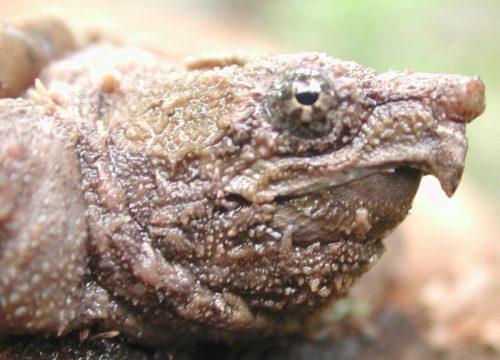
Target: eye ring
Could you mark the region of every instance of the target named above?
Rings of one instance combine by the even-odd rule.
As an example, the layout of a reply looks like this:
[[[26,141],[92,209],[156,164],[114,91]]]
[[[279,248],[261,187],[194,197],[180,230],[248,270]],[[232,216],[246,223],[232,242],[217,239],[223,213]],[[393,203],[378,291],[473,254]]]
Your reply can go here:
[[[268,95],[268,107],[274,122],[282,130],[287,131],[296,136],[302,138],[311,139],[323,137],[329,134],[334,126],[333,119],[328,116],[329,112],[336,107],[338,102],[332,86],[326,76],[319,71],[314,69],[297,69],[297,70],[286,72],[275,80],[271,86]]]

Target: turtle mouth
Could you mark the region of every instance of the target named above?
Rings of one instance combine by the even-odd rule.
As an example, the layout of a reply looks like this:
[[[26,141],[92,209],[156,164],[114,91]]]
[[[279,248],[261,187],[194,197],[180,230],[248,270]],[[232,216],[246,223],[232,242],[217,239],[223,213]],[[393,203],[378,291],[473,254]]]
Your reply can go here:
[[[316,184],[313,183],[306,187],[297,189],[297,191],[276,196],[274,200],[278,202],[322,192],[322,191],[334,189],[338,187],[348,186],[349,183],[359,181],[365,178],[380,174],[388,175],[405,173],[406,174],[417,174],[421,177],[427,173],[423,170],[415,166],[405,165],[398,166],[390,166],[374,169],[357,169],[351,173],[347,172],[343,174],[343,181],[336,181],[331,184],[327,181],[320,181]]]
[[[357,169],[355,173],[351,174],[347,173],[344,174],[344,181],[336,181],[332,184],[327,181],[319,181],[316,183],[311,182],[305,186],[298,186],[294,188],[294,191],[284,192],[273,197],[273,202],[277,204],[281,204],[308,196],[313,196],[325,192],[330,192],[337,188],[348,187],[351,182],[359,182],[366,178],[374,177],[378,174],[382,175],[387,178],[394,174],[397,179],[402,174],[407,174],[412,176],[419,181],[422,176],[425,175],[425,171],[414,166],[404,165],[399,166],[387,167],[376,169]],[[251,206],[255,202],[236,192],[230,192],[224,197],[227,204],[235,204],[232,206],[245,207]],[[372,188],[370,182],[366,182],[367,188]],[[410,180],[407,177],[405,181]]]

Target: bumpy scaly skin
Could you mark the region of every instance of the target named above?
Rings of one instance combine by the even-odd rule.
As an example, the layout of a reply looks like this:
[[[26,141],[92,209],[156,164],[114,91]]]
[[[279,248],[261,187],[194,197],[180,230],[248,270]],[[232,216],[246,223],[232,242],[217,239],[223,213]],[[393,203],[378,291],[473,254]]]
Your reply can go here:
[[[165,344],[192,333],[188,338],[245,339],[291,330],[297,322],[345,293],[358,276],[371,267],[383,250],[381,240],[406,217],[423,171],[438,176],[447,194],[452,194],[461,176],[466,149],[465,125],[484,110],[484,87],[478,78],[397,71],[380,75],[357,64],[314,53],[278,56],[207,58],[177,66],[165,65],[150,55],[132,50],[93,48],[49,65],[41,75],[41,83],[22,99],[0,100],[0,331],[4,334],[36,333],[58,335],[96,325],[102,330],[117,330],[133,340],[149,344]],[[324,121],[315,128],[309,122]]]

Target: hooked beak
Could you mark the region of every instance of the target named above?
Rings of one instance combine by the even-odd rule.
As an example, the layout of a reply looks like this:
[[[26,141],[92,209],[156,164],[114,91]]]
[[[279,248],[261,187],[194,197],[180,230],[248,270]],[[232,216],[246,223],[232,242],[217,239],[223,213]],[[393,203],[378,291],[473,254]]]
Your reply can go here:
[[[437,98],[437,105],[441,110],[443,115],[438,119],[440,123],[454,122],[463,126],[473,120],[485,111],[485,89],[484,84],[478,77],[470,78],[464,78],[459,81],[450,84],[442,90],[446,94]],[[459,184],[462,175],[467,147],[467,141],[465,137],[457,135],[451,123],[447,126],[443,124],[439,130],[441,137],[441,145],[431,171],[439,180],[442,188],[448,196],[452,196]]]
[[[400,136],[393,144],[401,143],[400,154],[392,161],[405,163],[409,166],[417,167],[427,173],[435,176],[440,182],[442,188],[448,196],[452,196],[459,184],[463,172],[465,158],[467,150],[467,140],[465,136],[465,125],[469,123],[483,112],[485,108],[485,88],[483,82],[477,77],[469,77],[457,75],[425,74],[406,71],[401,73],[391,72],[378,76],[372,92],[367,95],[382,106],[383,111],[374,110],[375,122],[383,121],[383,114],[391,113],[395,115],[393,119],[412,129],[411,137]],[[408,100],[414,101],[413,115],[403,114],[408,107]],[[400,106],[405,107],[401,111]]]

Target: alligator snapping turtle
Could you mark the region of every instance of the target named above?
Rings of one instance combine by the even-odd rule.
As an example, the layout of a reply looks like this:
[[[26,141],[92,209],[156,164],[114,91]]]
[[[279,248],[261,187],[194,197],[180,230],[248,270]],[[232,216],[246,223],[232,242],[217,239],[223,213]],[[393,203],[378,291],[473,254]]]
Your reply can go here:
[[[0,264],[0,334],[39,334],[62,337],[70,332],[89,328],[119,333],[132,341],[155,346],[202,339],[235,340],[264,337],[293,330],[302,320],[346,293],[355,280],[375,263],[383,251],[382,239],[403,220],[410,208],[422,174],[436,175],[448,196],[454,193],[461,177],[466,152],[465,125],[484,111],[484,86],[479,78],[408,71],[379,74],[368,68],[319,53],[280,55],[206,57],[173,65],[145,52],[109,46],[90,46],[75,50],[69,31],[62,24],[45,20],[26,26],[1,28],[0,45],[4,59],[0,68]],[[43,67],[35,86],[25,91]],[[70,48],[61,60],[54,59]]]

